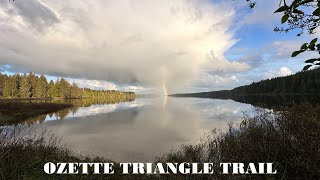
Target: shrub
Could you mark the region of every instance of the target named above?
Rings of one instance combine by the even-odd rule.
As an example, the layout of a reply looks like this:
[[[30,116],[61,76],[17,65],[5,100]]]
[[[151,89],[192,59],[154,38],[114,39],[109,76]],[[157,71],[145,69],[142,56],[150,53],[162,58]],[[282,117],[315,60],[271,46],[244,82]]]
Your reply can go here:
[[[212,162],[216,165],[214,174],[210,176],[206,175],[201,176],[197,175],[193,175],[185,176],[181,175],[177,177],[173,175],[165,176],[166,179],[182,179],[187,177],[190,179],[286,179],[320,179],[320,171],[319,167],[320,161],[320,106],[316,106],[309,104],[301,104],[298,106],[284,107],[275,112],[261,109],[257,109],[253,118],[245,115],[238,128],[235,128],[231,123],[227,132],[221,132],[213,131],[212,135],[207,137],[205,141],[198,145],[184,145],[180,150],[171,152],[157,158],[157,162]],[[247,164],[251,162],[255,163],[264,162],[271,162],[275,165],[278,172],[277,175],[221,175],[219,164],[221,162],[241,162]]]

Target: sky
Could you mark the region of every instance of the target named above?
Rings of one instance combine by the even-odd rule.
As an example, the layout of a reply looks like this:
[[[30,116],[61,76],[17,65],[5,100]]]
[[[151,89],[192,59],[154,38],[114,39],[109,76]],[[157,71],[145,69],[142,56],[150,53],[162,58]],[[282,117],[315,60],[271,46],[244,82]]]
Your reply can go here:
[[[5,0],[0,0],[0,67],[7,74],[32,72],[45,75],[50,79],[54,80],[60,77],[65,77],[71,82],[75,82],[81,87],[87,87],[95,89],[112,89],[142,93],[154,93],[162,91],[162,86],[166,87],[169,93],[207,91],[228,89],[269,78],[288,75],[300,71],[304,65],[304,60],[312,55],[307,54],[294,58],[290,57],[292,52],[300,47],[302,43],[309,42],[312,37],[307,35],[297,37],[298,32],[278,33],[273,31],[274,27],[279,26],[281,17],[273,13],[279,5],[279,0],[258,0],[255,8],[250,10],[244,0],[147,0],[95,0],[89,1],[67,0],[30,0],[26,1],[20,0],[11,1]]]

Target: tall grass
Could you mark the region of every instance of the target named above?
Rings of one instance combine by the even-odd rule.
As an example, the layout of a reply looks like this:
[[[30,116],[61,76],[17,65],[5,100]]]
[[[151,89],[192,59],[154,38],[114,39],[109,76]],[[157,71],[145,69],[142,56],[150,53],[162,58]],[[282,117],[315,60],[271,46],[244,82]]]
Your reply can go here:
[[[56,137],[54,134],[46,130],[38,130],[34,128],[30,128],[25,126],[8,126],[0,128],[0,179],[9,180],[7,179],[20,180],[18,179],[34,180],[53,179],[51,180],[62,179],[104,179],[119,180],[117,179],[131,180],[136,179],[137,176],[127,175],[122,175],[119,163],[110,160],[102,157],[96,157],[88,156],[72,150],[67,146],[62,143],[61,138]],[[92,162],[97,163],[114,163],[114,174],[108,175],[101,174],[97,175],[93,174],[93,169],[89,167],[89,174],[77,174],[73,175],[65,174],[53,174],[49,175],[44,172],[43,167],[47,162],[58,163],[64,162],[67,163],[79,163],[84,162],[88,163]],[[141,180],[159,178],[146,175],[143,175],[137,177]],[[103,172],[103,168],[101,167],[99,172]]]
[[[82,176],[70,175],[47,175],[43,170],[44,163],[51,162],[55,163],[62,162],[111,162],[105,159],[97,157],[90,157],[81,155],[72,151],[67,147],[61,143],[61,139],[58,138],[51,133],[45,130],[38,134],[34,132],[37,131],[33,128],[27,128],[23,126],[9,126],[0,128],[0,179],[105,179],[107,176],[100,176],[86,175]]]
[[[157,158],[157,162],[213,162],[216,166],[214,167],[215,173],[210,176],[206,175],[201,176],[195,175],[186,177],[185,175],[174,176],[172,175],[163,177],[166,179],[227,179],[320,179],[320,106],[316,106],[309,104],[300,104],[302,105],[281,108],[280,111],[275,112],[257,109],[253,118],[245,115],[238,128],[231,124],[227,132],[222,132],[214,131],[201,143],[197,145],[184,145],[180,150],[171,152]],[[218,166],[220,162],[241,162],[247,164],[251,162],[255,163],[262,162],[273,162],[278,172],[277,175],[221,175],[221,168]]]

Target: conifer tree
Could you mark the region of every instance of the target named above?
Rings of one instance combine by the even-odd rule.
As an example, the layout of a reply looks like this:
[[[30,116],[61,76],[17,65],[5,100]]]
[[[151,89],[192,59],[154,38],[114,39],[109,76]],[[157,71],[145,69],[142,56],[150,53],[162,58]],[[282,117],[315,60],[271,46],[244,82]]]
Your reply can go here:
[[[58,79],[56,83],[51,80],[49,84],[46,79],[43,75],[39,77],[30,72],[28,75],[25,74],[21,76],[17,74],[10,76],[0,73],[0,98],[43,98],[48,97],[52,98],[56,97],[67,98],[97,97],[102,98],[106,98],[112,102],[132,100],[135,98],[135,94],[132,92],[121,92],[113,90],[94,90],[87,88],[79,88],[76,83],[71,84],[63,78]],[[315,83],[308,83],[313,85]]]
[[[27,75],[23,75],[21,79],[20,78],[20,82],[19,85],[20,83],[19,92],[19,97],[24,98],[30,98],[31,94],[31,85],[28,79]]]
[[[31,85],[31,97],[36,97],[36,91],[37,81],[37,77],[31,72],[28,74],[28,78]]]
[[[48,85],[47,96],[47,97],[54,98],[52,97],[57,97],[58,96],[57,89],[57,85],[52,81],[54,80],[51,80]]]
[[[3,97],[3,91],[4,87],[7,77],[6,75],[2,74],[0,74],[0,97]]]
[[[6,88],[9,88],[9,98],[17,98],[18,96],[18,89],[19,85],[18,83],[20,78],[19,74],[16,74],[14,75],[9,78],[8,79],[8,85],[7,83],[8,87]]]
[[[11,90],[10,84],[9,81],[10,77],[6,77],[5,80],[3,87],[2,94],[3,92],[3,98],[10,98]]]
[[[79,86],[78,88],[77,84],[73,83],[70,88],[70,96],[74,98],[79,98],[81,96]]]
[[[37,79],[37,85],[35,89],[35,96],[38,98],[44,98],[46,97],[48,85],[47,80],[45,77],[46,76],[41,75],[41,77]]]
[[[64,98],[69,98],[70,96],[70,84],[63,78],[59,78],[61,79],[57,82],[58,92],[58,96]]]

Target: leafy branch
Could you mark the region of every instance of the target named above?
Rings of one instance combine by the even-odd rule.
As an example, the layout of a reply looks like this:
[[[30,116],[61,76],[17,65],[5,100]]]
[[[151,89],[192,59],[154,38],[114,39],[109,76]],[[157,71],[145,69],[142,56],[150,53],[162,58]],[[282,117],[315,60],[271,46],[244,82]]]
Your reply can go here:
[[[277,27],[273,30],[276,32],[284,32],[286,33],[292,30],[300,29],[300,32],[296,35],[299,36],[306,32],[310,35],[315,34],[316,30],[320,25],[320,0],[294,0],[290,3],[286,2],[286,0],[280,0],[279,7],[274,13],[284,13],[281,19],[281,23],[285,26],[281,27]],[[292,53],[292,57],[295,57],[304,52],[309,51],[316,52],[320,55],[320,43],[316,44],[318,39],[316,38],[309,42],[310,43],[305,43],[301,46],[300,50],[295,51]],[[320,66],[320,56],[319,57],[306,60],[305,62],[306,64],[303,70],[307,70],[314,66]],[[249,8],[254,8],[257,3],[250,0],[246,0],[249,4]]]
[[[286,23],[288,25],[285,27],[276,27],[273,31],[280,32],[288,32],[295,29],[300,29],[300,31],[296,36],[300,36],[307,31],[308,35],[315,34],[315,30],[319,27],[320,23],[320,4],[319,0],[295,0],[290,4],[287,3],[286,0],[281,0],[279,5],[280,7],[274,13],[284,13],[281,19],[281,23],[284,24]],[[318,39],[316,38],[307,43],[304,43],[299,50],[293,52],[291,56],[294,57],[298,56],[298,55],[307,51],[311,51],[316,52],[320,55],[320,43],[316,44]],[[306,65],[304,66],[303,70],[307,70],[314,66],[320,66],[320,57],[315,58],[309,59],[305,61]]]

